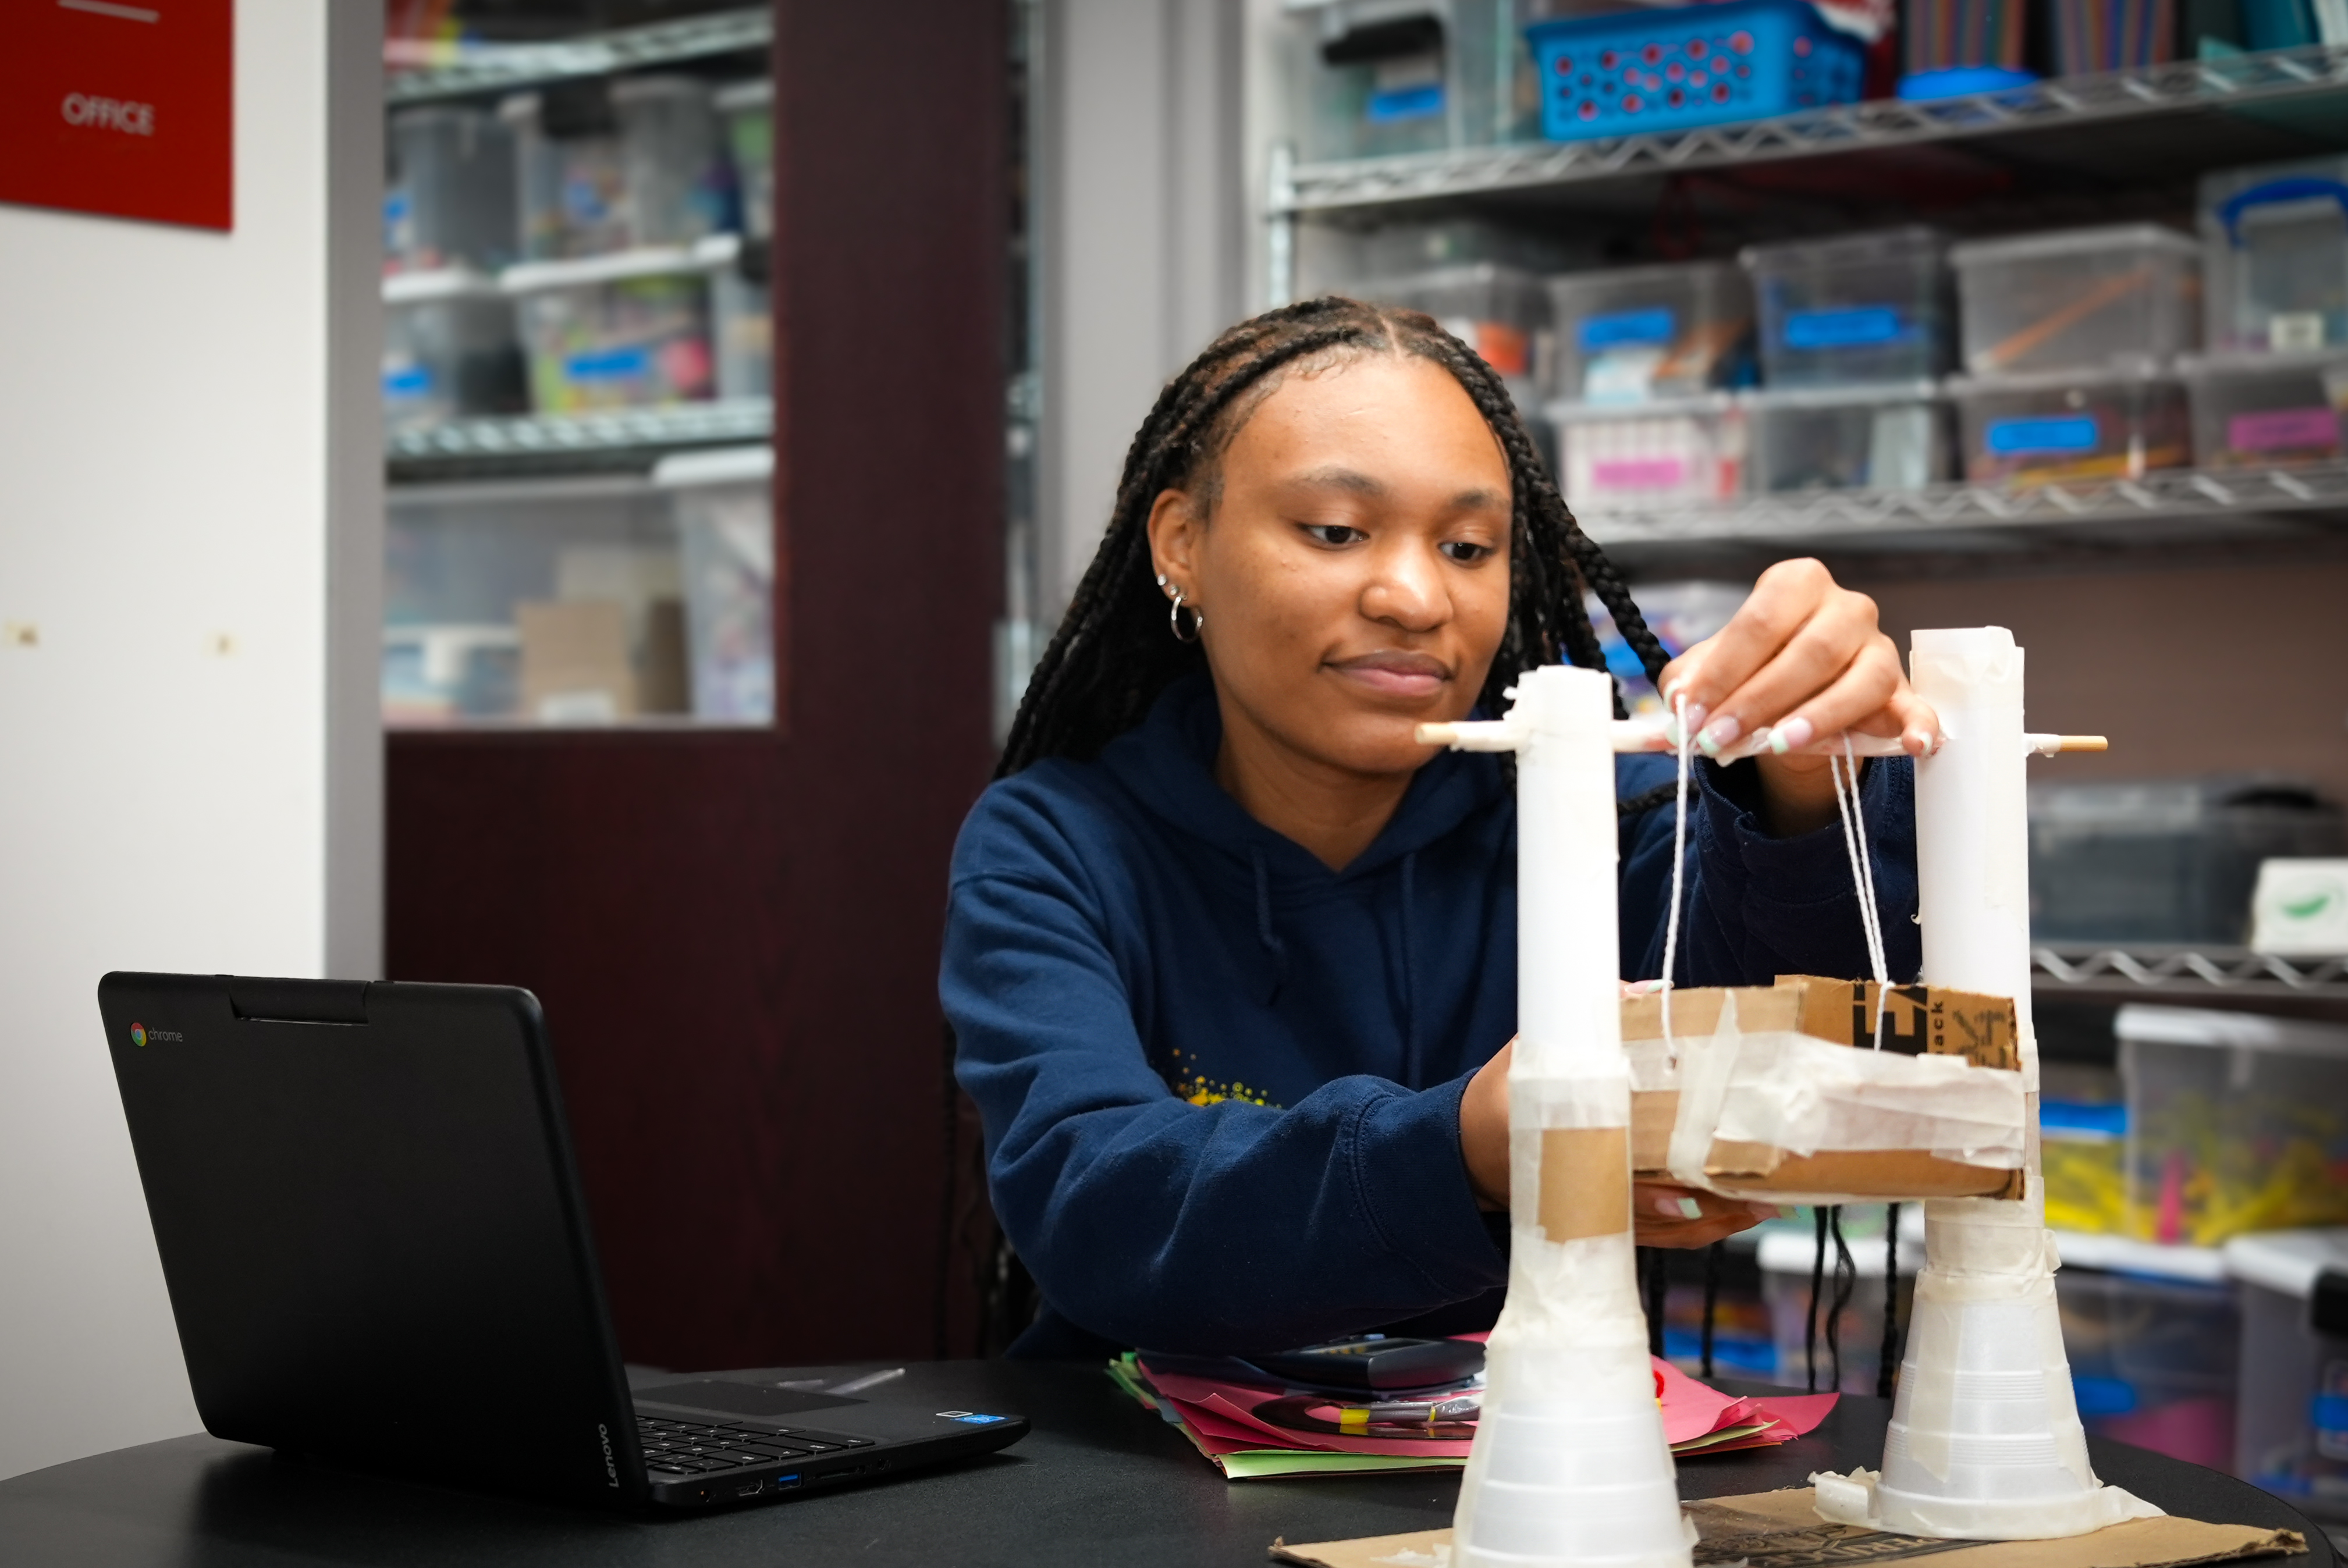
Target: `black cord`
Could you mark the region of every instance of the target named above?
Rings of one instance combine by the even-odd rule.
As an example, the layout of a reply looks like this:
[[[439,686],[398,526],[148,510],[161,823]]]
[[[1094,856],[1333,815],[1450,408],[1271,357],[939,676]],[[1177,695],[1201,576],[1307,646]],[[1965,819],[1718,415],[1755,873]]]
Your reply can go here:
[[[1714,1377],[1715,1319],[1725,1242],[1716,1241],[1707,1246],[1705,1256],[1703,1306],[1700,1334],[1700,1375],[1706,1379]]]
[[[1805,1325],[1805,1354],[1807,1386],[1808,1391],[1816,1392],[1818,1389],[1816,1358],[1818,1312],[1822,1289],[1827,1240],[1827,1212],[1822,1206],[1813,1210],[1816,1233],[1816,1242]]]
[[[1662,1248],[1641,1249],[1639,1263],[1651,1355],[1661,1358],[1664,1353],[1664,1319],[1668,1288],[1668,1259]]]
[[[1899,1233],[1901,1204],[1894,1203],[1888,1205],[1885,1265],[1886,1283],[1877,1397],[1889,1399],[1893,1396],[1899,1355],[1898,1310],[1899,1299]]]
[[[1841,1385],[1839,1327],[1856,1287],[1856,1266],[1841,1228],[1841,1206],[1836,1205],[1827,1209],[1828,1227],[1836,1253],[1834,1270],[1835,1288],[1826,1329],[1832,1377],[1830,1387],[1839,1391]]]

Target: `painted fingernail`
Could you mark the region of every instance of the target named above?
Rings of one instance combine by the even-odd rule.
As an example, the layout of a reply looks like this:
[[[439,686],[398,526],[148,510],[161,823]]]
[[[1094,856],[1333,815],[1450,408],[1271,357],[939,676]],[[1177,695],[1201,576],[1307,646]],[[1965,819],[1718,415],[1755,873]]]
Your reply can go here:
[[[1808,720],[1797,716],[1774,727],[1770,732],[1769,747],[1774,753],[1782,755],[1807,745],[1814,737],[1814,727]]]
[[[1700,704],[1689,703],[1683,713],[1676,713],[1667,723],[1664,733],[1674,750],[1702,728],[1708,710]]]
[[[1696,737],[1696,744],[1709,757],[1716,757],[1721,750],[1734,743],[1742,732],[1742,726],[1735,715],[1723,715],[1707,724]]]
[[[1671,1217],[1693,1220],[1702,1216],[1701,1204],[1694,1197],[1663,1195],[1653,1200],[1653,1207],[1658,1214]]]

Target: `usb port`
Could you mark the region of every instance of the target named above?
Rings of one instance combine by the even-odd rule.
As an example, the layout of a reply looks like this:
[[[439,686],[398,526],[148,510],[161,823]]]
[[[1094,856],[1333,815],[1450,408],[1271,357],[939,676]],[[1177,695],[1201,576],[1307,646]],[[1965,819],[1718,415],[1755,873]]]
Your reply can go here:
[[[801,1485],[801,1477],[797,1473],[777,1476],[772,1483],[777,1491],[795,1489]]]

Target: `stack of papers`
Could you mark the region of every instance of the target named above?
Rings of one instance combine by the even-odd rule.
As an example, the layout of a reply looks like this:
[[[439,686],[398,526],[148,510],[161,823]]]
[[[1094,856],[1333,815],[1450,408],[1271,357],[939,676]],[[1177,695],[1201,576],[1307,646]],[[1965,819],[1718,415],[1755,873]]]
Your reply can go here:
[[[1231,1480],[1313,1474],[1447,1469],[1464,1467],[1472,1440],[1473,1419],[1443,1421],[1423,1435],[1396,1436],[1301,1429],[1363,1425],[1358,1415],[1348,1424],[1344,1396],[1317,1395],[1313,1402],[1299,1402],[1310,1391],[1272,1382],[1243,1364],[1128,1352],[1108,1363],[1108,1376],[1136,1399],[1178,1429]],[[1711,1389],[1661,1359],[1653,1361],[1666,1438],[1675,1455],[1722,1452],[1788,1441],[1813,1430],[1835,1405],[1835,1393],[1740,1398]]]

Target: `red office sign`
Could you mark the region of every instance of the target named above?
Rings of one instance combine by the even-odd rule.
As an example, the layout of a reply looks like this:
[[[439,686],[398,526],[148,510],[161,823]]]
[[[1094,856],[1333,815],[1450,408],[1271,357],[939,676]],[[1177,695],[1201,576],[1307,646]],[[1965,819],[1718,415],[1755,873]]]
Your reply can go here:
[[[0,0],[0,200],[221,230],[232,228],[232,0]]]

